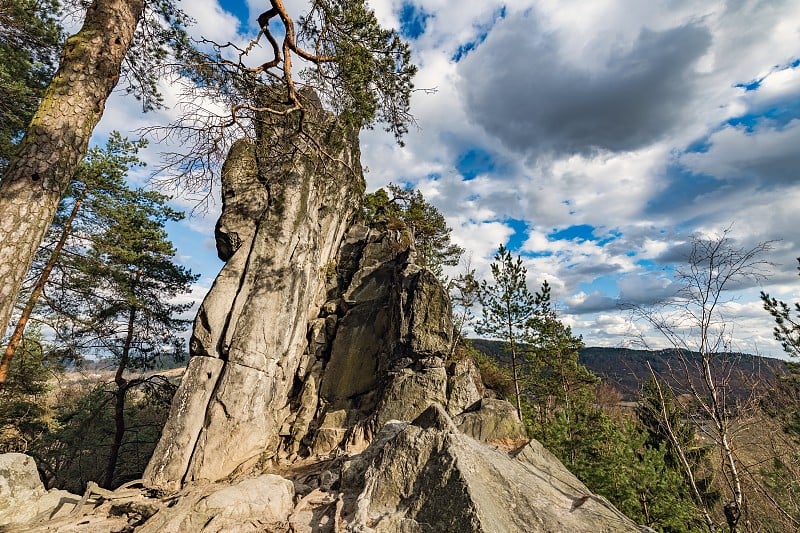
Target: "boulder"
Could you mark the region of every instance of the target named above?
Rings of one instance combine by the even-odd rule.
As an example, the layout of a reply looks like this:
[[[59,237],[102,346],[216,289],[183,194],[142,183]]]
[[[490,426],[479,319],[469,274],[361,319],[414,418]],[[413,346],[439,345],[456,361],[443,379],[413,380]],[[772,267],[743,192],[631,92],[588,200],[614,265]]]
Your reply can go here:
[[[504,400],[485,398],[477,402],[466,411],[454,417],[454,422],[460,431],[480,441],[503,446],[510,448],[514,448],[527,441],[527,436],[524,425],[517,415],[516,408],[510,403]]]
[[[292,482],[280,476],[272,474],[267,474],[254,478],[246,479],[232,485],[220,488],[199,499],[188,497],[178,506],[176,511],[159,513],[138,530],[141,533],[174,533],[191,532],[215,533],[225,531],[288,531],[288,518],[294,507],[294,486]]]
[[[52,519],[68,514],[80,500],[80,497],[63,490],[46,490],[40,478],[33,458],[21,453],[0,454],[0,526],[25,524],[35,520]]]
[[[344,466],[341,485],[348,488],[343,498],[343,519],[350,531],[373,532],[438,532],[491,533],[575,531],[610,532],[637,532],[641,529],[602,498],[594,495],[555,458],[534,441],[515,454],[510,454],[458,432],[442,407],[426,412],[416,423],[396,422],[387,424],[363,453],[350,459]]]
[[[483,397],[485,391],[480,374],[480,372],[472,358],[467,357],[451,362],[448,368],[448,375],[447,412],[451,415],[457,415],[473,405]]]

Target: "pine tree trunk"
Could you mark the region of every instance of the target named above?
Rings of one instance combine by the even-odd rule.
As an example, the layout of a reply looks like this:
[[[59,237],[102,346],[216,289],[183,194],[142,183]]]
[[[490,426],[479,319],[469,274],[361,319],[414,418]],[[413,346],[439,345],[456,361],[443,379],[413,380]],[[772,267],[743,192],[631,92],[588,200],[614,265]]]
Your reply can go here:
[[[114,416],[115,426],[114,439],[111,446],[105,473],[103,487],[108,489],[112,488],[115,473],[121,447],[126,429],[124,415],[125,400],[127,388],[118,386],[114,393],[115,397]]]
[[[127,391],[130,387],[128,382],[123,376],[130,358],[130,351],[133,340],[137,310],[136,306],[131,306],[128,319],[126,336],[115,376],[116,389],[115,393],[115,411],[114,415],[115,425],[114,439],[111,446],[105,474],[104,487],[108,489],[112,487],[120,450],[122,445],[126,428],[124,414],[125,402]]]
[[[76,199],[71,212],[64,226],[59,239],[31,293],[5,350],[0,365],[0,384],[5,383],[12,360],[21,341],[28,321],[50,275],[66,243],[72,224],[78,213],[88,190],[84,189],[80,196]]]
[[[143,12],[144,0],[95,0],[87,11],[83,27],[66,42],[57,73],[47,89],[19,147],[0,183],[0,333],[4,332],[9,322],[14,303],[26,273],[32,264],[36,250],[54,216],[58,204],[87,148],[92,131],[101,118],[107,98],[119,80],[122,62],[131,44],[136,26]]]
[[[512,364],[512,372],[516,403],[516,409],[519,419],[522,420],[521,397],[517,364],[517,356],[514,336],[510,324],[508,335],[509,335]]]

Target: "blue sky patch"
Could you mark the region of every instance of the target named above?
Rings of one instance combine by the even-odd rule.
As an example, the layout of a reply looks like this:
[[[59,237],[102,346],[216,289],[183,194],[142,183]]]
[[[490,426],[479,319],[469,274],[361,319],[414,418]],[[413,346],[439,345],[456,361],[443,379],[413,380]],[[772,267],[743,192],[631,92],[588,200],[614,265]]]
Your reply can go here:
[[[707,153],[712,145],[710,141],[710,136],[705,137],[692,142],[688,145],[684,151],[686,153]]]
[[[525,251],[520,251],[519,254],[527,258],[535,258],[550,257],[555,254],[551,251],[537,251],[533,252]]]
[[[747,83],[740,83],[735,85],[736,88],[744,89],[745,92],[755,91],[759,88],[764,78],[760,78],[762,79],[753,80]]]
[[[487,38],[488,32],[484,32],[479,35],[475,40],[468,42],[459,46],[456,51],[451,57],[451,61],[458,62],[464,57],[474,50]]]
[[[767,123],[771,126],[780,128],[785,126],[793,120],[800,118],[800,98],[793,101],[785,102],[780,105],[756,112],[750,113],[729,119],[725,124],[734,127],[743,127],[748,133],[752,133],[758,126]]]
[[[506,12],[505,6],[502,6],[494,15],[492,20],[489,24],[478,27],[479,33],[475,39],[459,46],[456,51],[451,57],[451,61],[458,62],[484,42],[493,26],[501,19],[505,18]]]
[[[509,218],[502,220],[504,224],[512,228],[514,232],[509,238],[507,245],[508,249],[515,252],[518,252],[528,237],[528,228],[527,223],[523,220]]]
[[[580,290],[587,294],[591,294],[597,292],[609,296],[615,296],[619,293],[619,289],[617,285],[618,276],[604,275],[596,278],[590,282],[581,282],[578,284]]]
[[[685,167],[676,163],[668,166],[666,173],[669,182],[665,189],[656,194],[647,204],[643,210],[647,214],[654,213],[661,214],[670,212],[693,203],[699,197],[713,192],[724,185],[721,181],[709,175],[693,173]]]
[[[221,0],[220,3],[221,7],[227,12],[232,14],[239,19],[242,27],[246,27],[250,25],[249,18],[249,9],[246,2],[227,0]],[[257,26],[254,16],[253,21],[253,26]]]
[[[600,238],[597,238],[597,245],[604,246],[618,239],[622,236],[622,232],[616,229],[610,231],[604,236]]]
[[[416,39],[424,33],[426,28],[427,20],[430,16],[420,8],[409,2],[402,3],[399,15],[400,23],[400,34],[404,37],[410,39]]]
[[[593,233],[596,227],[586,224],[581,224],[567,227],[565,229],[554,231],[547,235],[548,239],[555,240],[565,240],[570,241],[574,240],[585,241],[595,241],[599,240]]]
[[[476,147],[468,150],[461,155],[456,163],[456,168],[463,177],[464,181],[469,181],[481,174],[485,174],[493,172],[496,168],[495,160],[490,153],[480,148]]]
[[[664,266],[660,264],[651,259],[642,259],[637,261],[636,260],[636,265],[644,268],[648,270],[661,270]]]
[[[170,239],[178,250],[190,251],[190,255],[187,261],[176,261],[191,269],[193,273],[201,275],[201,282],[205,279],[214,279],[224,264],[218,257],[214,246],[210,246],[214,236],[207,236],[208,243],[202,242],[198,244],[198,234],[184,222],[167,221],[165,225]]]

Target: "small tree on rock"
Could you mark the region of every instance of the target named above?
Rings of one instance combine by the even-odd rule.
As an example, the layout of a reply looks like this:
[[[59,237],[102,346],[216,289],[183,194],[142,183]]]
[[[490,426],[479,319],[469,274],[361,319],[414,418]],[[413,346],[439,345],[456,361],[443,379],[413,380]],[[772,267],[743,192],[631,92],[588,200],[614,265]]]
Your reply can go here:
[[[418,256],[418,263],[430,269],[441,279],[443,278],[443,266],[456,266],[464,250],[450,240],[451,230],[442,214],[436,207],[426,200],[419,190],[411,188],[404,188],[390,183],[387,187],[388,191],[382,188],[365,196],[361,212],[361,219],[369,225],[392,227],[399,224],[408,229],[413,239]]]

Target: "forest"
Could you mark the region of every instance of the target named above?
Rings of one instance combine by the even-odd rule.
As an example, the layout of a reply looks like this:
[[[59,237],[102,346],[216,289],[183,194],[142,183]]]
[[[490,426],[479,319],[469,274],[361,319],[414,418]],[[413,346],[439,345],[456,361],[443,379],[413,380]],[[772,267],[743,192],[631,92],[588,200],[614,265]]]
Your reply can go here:
[[[400,143],[414,123],[410,105],[415,69],[408,44],[394,31],[381,28],[366,1],[315,1],[306,17],[292,18],[281,0],[271,0],[257,24],[274,57],[256,67],[245,63],[246,51],[230,44],[191,40],[185,28],[192,21],[173,0],[0,0],[0,320],[3,330],[0,370],[0,453],[19,452],[33,456],[45,486],[83,494],[90,481],[112,490],[142,477],[161,436],[187,360],[199,351],[189,333],[196,309],[189,297],[199,274],[180,264],[167,227],[185,218],[165,188],[135,185],[129,175],[145,165],[140,154],[153,139],[178,139],[191,149],[164,156],[170,185],[210,195],[225,158],[238,138],[259,141],[271,131],[281,132],[258,148],[257,158],[279,168],[291,160],[322,161],[356,172],[341,146],[365,128],[382,127]],[[564,318],[547,280],[531,292],[529,273],[520,254],[501,243],[485,275],[479,276],[433,199],[408,184],[390,184],[371,192],[357,191],[353,222],[378,231],[398,231],[409,238],[418,264],[435,276],[448,293],[454,323],[447,364],[473,360],[491,396],[509,401],[530,438],[538,440],[580,480],[637,523],[659,531],[792,531],[800,529],[800,364],[800,306],[760,292],[764,316],[770,317],[787,361],[744,354],[733,349],[733,320],[723,308],[738,283],[764,278],[773,241],[742,246],[726,228],[708,236],[692,235],[687,255],[675,271],[675,293],[652,306],[631,305],[619,310],[659,334],[661,348],[640,350],[593,347],[595,340],[575,334]],[[110,93],[119,86],[152,111],[163,107],[158,81],[178,74],[188,79],[186,115],[165,130],[154,127],[149,140],[112,133],[103,144],[90,143]],[[241,243],[217,234],[217,251],[229,262]],[[68,38],[62,21],[69,12],[84,20],[80,30]],[[211,94],[222,103],[222,112],[191,106]],[[312,117],[323,107],[340,121],[334,128]],[[292,58],[306,66],[302,73],[292,69]],[[336,264],[323,274],[336,278]]]

